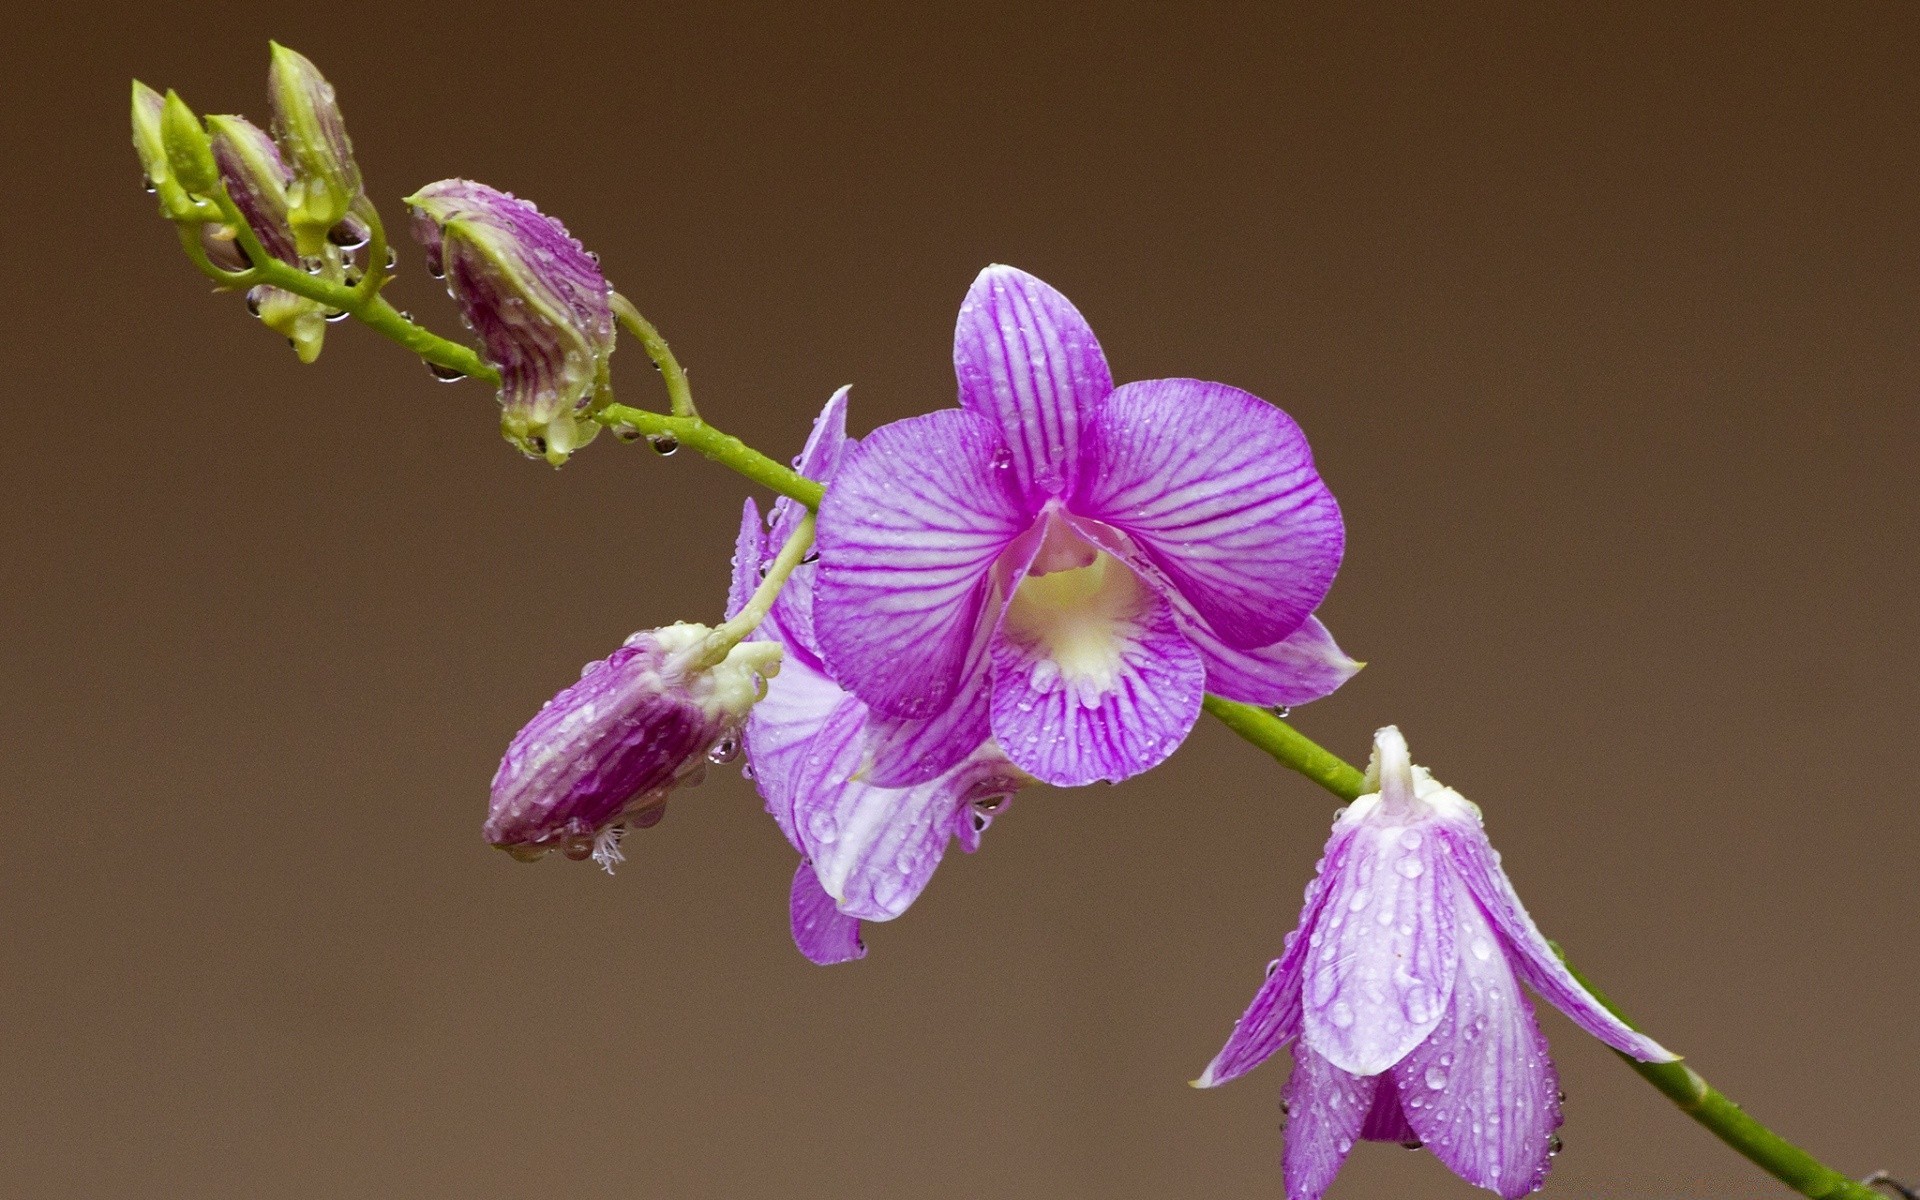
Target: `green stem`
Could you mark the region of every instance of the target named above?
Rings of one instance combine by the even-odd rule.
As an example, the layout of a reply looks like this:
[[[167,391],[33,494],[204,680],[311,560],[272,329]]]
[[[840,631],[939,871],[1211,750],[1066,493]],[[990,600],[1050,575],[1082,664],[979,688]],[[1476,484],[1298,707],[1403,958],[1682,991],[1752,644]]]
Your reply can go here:
[[[673,416],[698,419],[698,414],[693,402],[687,375],[656,328],[642,316],[627,298],[616,292],[611,298],[614,311],[621,324],[639,339],[645,351],[660,372],[670,400],[670,410]]]
[[[780,550],[750,599],[738,614],[715,629],[707,641],[711,649],[711,664],[722,660],[733,647],[754,632],[771,610],[781,589],[796,566],[806,559],[814,541],[815,519],[813,512],[807,512]]]
[[[253,266],[238,275],[213,267],[199,247],[198,223],[180,222],[182,243],[194,265],[223,287],[269,285],[347,313],[431,363],[496,384],[500,375],[470,348],[438,336],[417,325],[389,304],[374,288],[346,286],[309,273],[273,257],[265,249],[224,190],[212,198],[221,211],[222,220],[233,227],[239,244]],[[381,260],[369,267],[368,279],[384,280],[384,236],[375,239]]]
[[[810,509],[817,509],[825,490],[823,485],[754,450],[737,438],[716,429],[697,416],[671,416],[616,403],[604,406],[594,414],[594,419],[614,429],[630,429],[654,439],[668,438],[780,494],[791,497]]]
[[[1879,1192],[1836,1171],[1765,1127],[1712,1087],[1686,1063],[1643,1063],[1621,1054],[1629,1066],[1669,1098],[1681,1110],[1735,1150],[1801,1194],[1815,1200],[1886,1200]],[[1356,799],[1365,788],[1364,774],[1263,708],[1208,695],[1203,702],[1204,709],[1252,744],[1346,802]],[[1568,962],[1568,969],[1600,1002],[1623,1021],[1628,1019]]]

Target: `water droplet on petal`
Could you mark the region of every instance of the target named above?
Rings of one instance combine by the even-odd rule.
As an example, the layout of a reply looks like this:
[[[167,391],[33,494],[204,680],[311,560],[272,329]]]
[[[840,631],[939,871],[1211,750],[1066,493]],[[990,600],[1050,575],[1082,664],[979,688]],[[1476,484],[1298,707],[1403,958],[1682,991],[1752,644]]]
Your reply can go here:
[[[1406,849],[1411,850],[1417,849],[1423,842],[1423,835],[1414,829],[1406,829],[1401,834],[1399,840],[1401,846]]]
[[[1424,1082],[1429,1089],[1436,1091],[1443,1090],[1446,1086],[1448,1080],[1447,1073],[1437,1067],[1428,1067],[1424,1074]]]
[[[1401,859],[1396,865],[1396,872],[1408,879],[1416,879],[1424,873],[1424,866],[1417,857],[1408,856]]]
[[[1563,1140],[1557,1135],[1552,1135],[1549,1140],[1547,1153],[1550,1157],[1559,1155],[1562,1151],[1564,1147]]]
[[[1355,1016],[1350,1006],[1345,1001],[1338,1001],[1329,1010],[1329,1018],[1333,1025],[1342,1029],[1350,1028],[1354,1024]]]
[[[1493,953],[1493,948],[1490,942],[1485,937],[1475,937],[1472,942],[1470,947],[1472,955],[1478,960],[1484,962],[1489,960]]]
[[[1413,1138],[1399,1143],[1402,1148],[1411,1151],[1417,1151],[1424,1148],[1424,1144],[1419,1138]]]
[[[710,762],[717,764],[724,764],[732,762],[739,755],[740,745],[739,740],[731,735],[726,735],[716,742],[708,752],[707,756]]]

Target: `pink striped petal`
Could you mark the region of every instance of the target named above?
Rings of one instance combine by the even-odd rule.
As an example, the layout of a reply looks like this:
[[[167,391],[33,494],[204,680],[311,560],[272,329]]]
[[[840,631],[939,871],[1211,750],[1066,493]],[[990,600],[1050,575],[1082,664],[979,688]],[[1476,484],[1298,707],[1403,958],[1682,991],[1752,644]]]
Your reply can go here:
[[[1510,955],[1520,978],[1588,1033],[1615,1049],[1641,1061],[1668,1062],[1680,1057],[1611,1014],[1572,976],[1533,921],[1501,868],[1476,816],[1463,813],[1433,823],[1449,845],[1454,866],[1474,901],[1485,911],[1500,939],[1495,953]]]
[[[1282,1104],[1287,1116],[1282,1164],[1288,1200],[1318,1200],[1331,1184],[1360,1134],[1382,1078],[1356,1076],[1333,1065],[1304,1042],[1294,1043],[1294,1068],[1283,1092]]]
[[[1311,616],[1293,633],[1275,645],[1253,649],[1237,649],[1213,634],[1176,592],[1173,602],[1182,632],[1195,647],[1207,668],[1207,690],[1227,699],[1264,706],[1299,706],[1329,695],[1365,665],[1344,654],[1320,620]]]
[[[1363,1140],[1391,1142],[1411,1147],[1419,1144],[1418,1136],[1411,1126],[1403,1108],[1396,1088],[1389,1082],[1382,1082],[1376,1089],[1373,1103],[1363,1124],[1360,1135]]]
[[[960,692],[962,666],[977,629],[995,558],[1032,522],[1008,488],[1005,448],[991,422],[968,412],[945,410],[883,426],[846,455],[819,512],[819,574],[815,591],[814,628],[830,673],[883,715],[924,718],[946,709]]]
[[[796,470],[805,477],[824,482],[832,479],[847,447],[854,444],[846,435],[847,387],[842,387],[832,395],[816,419],[802,451],[792,462]],[[800,645],[817,659],[820,652],[812,621],[814,565],[804,564],[796,568],[788,583],[775,599],[773,615]],[[770,532],[766,545],[769,559],[783,548],[806,510],[798,502],[783,496],[775,500],[769,516]]]
[[[1027,578],[1017,586],[993,641],[992,733],[1011,760],[1037,779],[1063,787],[1126,779],[1159,764],[1177,748],[1197,719],[1205,687],[1205,670],[1197,653],[1177,629],[1169,603],[1119,560],[1103,553],[1090,565]]]
[[[1200,1087],[1218,1086],[1252,1070],[1300,1033],[1302,972],[1309,941],[1299,931],[1310,929],[1319,918],[1325,894],[1323,877],[1319,872],[1308,885],[1299,922],[1287,937],[1282,957],[1269,964],[1266,978],[1224,1045],[1193,1085]],[[1332,849],[1321,861],[1322,867],[1333,855]]]
[[[819,965],[830,965],[863,958],[867,951],[861,939],[859,920],[839,912],[832,900],[821,887],[810,863],[803,858],[793,877],[790,900],[790,925],[794,942],[806,958]]]
[[[749,497],[744,502],[741,525],[738,532],[732,562],[732,572],[726,611],[727,618],[731,619],[745,607],[759,582],[759,571],[765,555],[765,537],[759,508],[753,498]]]
[[[1561,1123],[1557,1077],[1531,1008],[1486,919],[1470,900],[1459,905],[1455,942],[1459,949],[1459,975],[1446,1016],[1429,1037],[1391,1071],[1408,1122],[1437,1158],[1466,1181],[1514,1199],[1538,1189],[1547,1172],[1553,1133]]]
[[[744,730],[744,747],[756,787],[789,843],[804,851],[804,846],[796,829],[794,813],[799,778],[808,747],[834,712],[844,704],[859,704],[803,657],[789,648],[779,672],[768,681],[767,694],[750,711]]]
[[[962,304],[956,328],[954,356],[961,406],[995,421],[1012,453],[1012,467],[1018,487],[1033,503],[1069,492],[1079,469],[1082,430],[1093,406],[1114,390],[1106,359],[1088,323],[1065,296],[1036,277],[1012,267],[994,265],[980,273]]]
[[[1141,545],[1224,642],[1242,648],[1273,645],[1297,629],[1325,597],[1341,559],[1345,536],[1337,504],[1315,469],[1306,438],[1288,415],[1250,394],[1221,384],[1182,379],[1130,383],[1113,393],[1088,424],[1081,488],[1069,505],[1075,513],[1117,527]]]
[[[1458,888],[1448,871],[1440,840],[1416,825],[1396,825],[1350,811],[1342,822],[1356,822],[1352,838],[1341,848],[1329,847],[1326,898],[1319,920],[1312,929],[1305,973],[1303,1029],[1305,1039],[1337,1066],[1358,1075],[1376,1075],[1392,1066],[1428,1036],[1443,1016],[1457,969],[1452,914]]]
[[[982,747],[973,758],[940,778],[908,789],[876,788],[859,778],[865,758],[865,714],[855,702],[836,709],[805,752],[795,789],[795,827],[821,884],[844,914],[868,920],[889,920],[906,910],[931,878],[957,825],[973,802],[1012,793],[1022,782],[991,747]]]
[[[950,770],[978,749],[990,736],[991,677],[988,656],[995,622],[983,619],[977,626],[974,644],[961,670],[961,690],[946,710],[926,719],[896,718],[870,712],[867,723],[868,765],[864,778],[875,786],[893,788],[922,784]]]

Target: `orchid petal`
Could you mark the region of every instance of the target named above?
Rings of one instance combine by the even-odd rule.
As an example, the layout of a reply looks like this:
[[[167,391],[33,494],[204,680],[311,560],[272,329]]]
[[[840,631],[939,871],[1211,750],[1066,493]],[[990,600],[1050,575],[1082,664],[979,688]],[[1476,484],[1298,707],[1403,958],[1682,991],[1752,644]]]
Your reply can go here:
[[[946,709],[960,689],[960,672],[975,635],[994,560],[1032,521],[1009,490],[995,457],[1006,453],[998,434],[985,418],[957,410],[945,410],[883,426],[845,457],[820,509],[817,535],[821,558],[814,626],[830,673],[878,711],[890,716],[925,717]]]
[[[1499,937],[1501,952],[1511,957],[1520,978],[1581,1028],[1613,1049],[1645,1062],[1670,1062],[1679,1057],[1612,1014],[1570,973],[1527,912],[1499,864],[1475,813],[1468,809],[1435,824],[1451,848],[1454,865],[1467,889],[1486,913]]]
[[[1456,969],[1452,905],[1472,902],[1457,893],[1438,840],[1414,825],[1375,824],[1350,809],[1343,822],[1355,823],[1354,836],[1342,846],[1330,845],[1326,873],[1328,894],[1320,916],[1307,936],[1311,944],[1305,974],[1303,1026],[1306,1040],[1337,1067],[1359,1075],[1376,1075],[1392,1066],[1428,1036],[1443,1016]]]
[[[1155,766],[1175,751],[1197,720],[1205,688],[1205,670],[1197,653],[1176,628],[1170,604],[1119,560],[1102,554],[1089,565],[1027,578],[1017,586],[993,640],[992,731],[1012,761],[1040,780],[1060,786],[1123,780]]]
[[[1294,1043],[1294,1067],[1283,1093],[1283,1107],[1287,1115],[1282,1163],[1288,1200],[1318,1200],[1327,1190],[1360,1134],[1377,1089],[1384,1081],[1376,1077],[1359,1077],[1338,1068],[1304,1042]]]
[[[863,958],[867,951],[861,939],[860,920],[841,913],[821,887],[810,863],[802,858],[793,878],[790,901],[790,922],[793,939],[798,949],[811,961],[820,965],[830,965]]]
[[[1344,533],[1339,508],[1314,466],[1305,436],[1287,414],[1240,389],[1195,380],[1169,379],[1127,384],[1098,408],[1085,433],[1087,469],[1071,505],[1074,512],[1121,529],[1141,545],[1223,641],[1241,648],[1273,645],[1298,628],[1326,596],[1343,553]]]
[[[832,713],[806,751],[795,787],[795,826],[822,885],[844,914],[870,920],[889,920],[906,910],[931,878],[951,836],[956,815],[974,800],[1015,790],[1020,782],[996,753],[985,747],[976,759],[929,783],[902,789],[875,788],[858,777],[865,758],[865,711],[851,698]]]
[[[1376,1089],[1372,1106],[1368,1112],[1360,1134],[1363,1140],[1392,1142],[1410,1146],[1418,1143],[1418,1136],[1409,1123],[1397,1090],[1390,1082],[1383,1081]]]
[[[1537,1190],[1548,1169],[1552,1135],[1561,1123],[1557,1077],[1532,1010],[1482,911],[1463,895],[1457,913],[1456,944],[1460,953],[1459,974],[1446,1015],[1428,1038],[1391,1071],[1408,1122],[1437,1158],[1463,1179],[1512,1199]]]
[[[789,652],[779,672],[768,681],[767,694],[750,710],[744,729],[744,747],[756,787],[789,843],[805,852],[794,822],[798,780],[809,745],[839,706],[854,700],[802,656]]]
[[[977,625],[975,640],[960,673],[960,690],[946,710],[924,719],[890,717],[870,711],[867,726],[869,763],[864,778],[875,786],[893,788],[920,785],[952,769],[989,739],[992,687],[988,656],[995,624],[984,620]]]
[[[1288,934],[1282,956],[1268,965],[1267,975],[1245,1012],[1237,1021],[1227,1041],[1193,1085],[1211,1088],[1232,1080],[1260,1065],[1300,1033],[1302,966],[1310,943],[1298,931],[1312,927],[1319,917],[1326,892],[1323,875],[1318,873],[1307,888],[1300,919],[1294,931]],[[1332,854],[1322,858],[1323,866]]]
[[[741,523],[732,560],[732,572],[726,610],[727,619],[733,618],[746,606],[759,582],[759,571],[766,554],[766,541],[758,506],[751,496],[744,501]]]
[[[956,328],[954,356],[961,407],[993,420],[1012,453],[1012,470],[1021,494],[1035,501],[1071,490],[1080,464],[1082,431],[1093,407],[1113,390],[1112,377],[1099,343],[1084,318],[1065,296],[1036,277],[1012,267],[994,265],[980,272],[962,304]]]
[[[1201,656],[1207,670],[1207,690],[1226,699],[1264,706],[1298,706],[1326,697],[1357,673],[1363,665],[1342,652],[1323,623],[1311,616],[1288,637],[1270,646],[1248,649],[1235,648],[1214,635],[1197,617],[1189,618],[1183,596],[1173,599],[1181,630]]]

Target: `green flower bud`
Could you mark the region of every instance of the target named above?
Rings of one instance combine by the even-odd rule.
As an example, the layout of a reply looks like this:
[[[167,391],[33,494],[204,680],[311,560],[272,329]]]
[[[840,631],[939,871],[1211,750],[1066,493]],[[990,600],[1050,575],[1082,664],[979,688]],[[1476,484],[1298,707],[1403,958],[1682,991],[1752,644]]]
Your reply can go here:
[[[160,118],[160,132],[166,160],[173,177],[185,192],[202,195],[214,195],[219,187],[219,175],[208,135],[200,120],[176,92],[169,90],[165,96]]]
[[[173,220],[188,220],[198,215],[195,204],[176,180],[169,164],[162,129],[165,98],[160,93],[135,79],[132,85],[132,121],[133,143],[140,160],[149,191],[157,194],[162,215]]]
[[[287,192],[290,223],[299,255],[320,255],[330,231],[348,216],[362,190],[362,181],[336,100],[335,90],[309,59],[277,43],[272,43],[268,91],[274,112],[274,130],[294,176]]]

